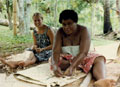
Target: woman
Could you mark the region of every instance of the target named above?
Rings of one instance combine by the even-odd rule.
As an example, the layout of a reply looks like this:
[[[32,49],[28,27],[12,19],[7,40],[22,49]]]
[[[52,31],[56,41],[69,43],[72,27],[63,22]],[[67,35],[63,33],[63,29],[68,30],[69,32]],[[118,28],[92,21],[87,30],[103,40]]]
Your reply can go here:
[[[62,25],[62,27],[58,30],[55,38],[55,42],[53,48],[53,53],[51,61],[51,67],[54,73],[57,77],[62,77],[60,76],[66,75],[71,76],[75,68],[80,69],[81,69],[86,73],[88,73],[91,69],[93,76],[96,80],[105,79],[105,57],[101,55],[89,52],[90,45],[91,39],[87,28],[81,25],[77,24],[78,20],[78,16],[76,12],[72,10],[65,10],[60,13],[59,21]]]
[[[36,62],[47,61],[51,55],[52,53],[52,51],[51,51],[53,43],[54,35],[52,31],[48,26],[43,24],[43,18],[41,14],[39,13],[34,13],[33,18],[34,24],[36,27],[35,31],[34,29],[32,36],[33,34],[33,38],[34,44],[30,55],[30,59],[29,57],[26,61],[11,61],[7,62],[2,58],[0,58],[1,61],[5,64],[6,64],[12,68],[16,68],[17,66],[21,66],[25,67],[29,65],[34,64]]]

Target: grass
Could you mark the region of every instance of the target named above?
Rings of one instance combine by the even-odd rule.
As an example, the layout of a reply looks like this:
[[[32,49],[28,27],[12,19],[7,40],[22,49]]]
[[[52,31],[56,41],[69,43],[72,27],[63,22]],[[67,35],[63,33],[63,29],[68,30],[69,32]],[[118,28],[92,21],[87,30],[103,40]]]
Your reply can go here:
[[[13,34],[13,30],[11,30],[7,27],[3,26],[0,26],[0,56],[4,56],[2,57],[7,56],[13,54],[19,53],[23,52],[25,48],[29,47],[33,44],[33,40],[31,35],[30,34],[28,35],[22,36],[18,36],[14,37]],[[115,42],[116,41],[110,40],[106,40],[102,38],[99,38],[95,37],[92,39],[92,43],[96,46],[105,45],[110,44]]]
[[[101,38],[93,38],[92,41],[93,45],[98,46],[111,44],[117,41],[112,40],[108,40]]]
[[[15,54],[23,51],[26,47],[30,47],[32,44],[32,40],[33,42],[31,35],[30,34],[28,35],[22,36],[18,36],[14,37],[13,34],[13,30],[11,30],[7,27],[3,26],[0,26],[0,56],[10,55],[11,54]]]

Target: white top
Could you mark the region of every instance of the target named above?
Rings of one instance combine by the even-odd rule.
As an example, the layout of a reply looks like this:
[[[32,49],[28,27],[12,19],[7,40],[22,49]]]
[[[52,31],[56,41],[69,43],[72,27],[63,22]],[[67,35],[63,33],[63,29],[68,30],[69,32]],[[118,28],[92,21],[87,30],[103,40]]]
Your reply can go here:
[[[80,51],[80,46],[64,46],[63,48],[62,46],[62,51],[63,53],[67,53],[73,55],[73,56],[77,56],[77,55]],[[95,49],[92,43],[90,46],[89,52],[95,52]]]
[[[63,53],[67,53],[73,55],[73,56],[77,56],[77,55],[79,52],[79,46],[64,46],[63,48],[62,46],[62,51]]]

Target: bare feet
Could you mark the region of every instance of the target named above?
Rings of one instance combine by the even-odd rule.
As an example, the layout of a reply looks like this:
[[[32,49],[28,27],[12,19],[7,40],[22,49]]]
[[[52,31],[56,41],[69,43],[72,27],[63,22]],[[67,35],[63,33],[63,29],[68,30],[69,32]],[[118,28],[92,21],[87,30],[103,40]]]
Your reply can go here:
[[[93,86],[94,87],[115,87],[116,83],[114,80],[110,79],[103,79],[96,81]]]
[[[27,61],[20,61],[19,60],[18,65],[22,67],[27,67],[25,66],[32,65]]]
[[[24,65],[26,65],[24,61],[19,61],[18,64],[19,66],[24,67],[26,66]]]
[[[4,64],[6,64],[6,61],[2,58],[0,58],[0,61]]]
[[[17,62],[15,61],[10,61],[6,62],[5,59],[1,58],[0,59],[0,60],[3,64],[7,65],[11,68],[16,68],[17,66]]]

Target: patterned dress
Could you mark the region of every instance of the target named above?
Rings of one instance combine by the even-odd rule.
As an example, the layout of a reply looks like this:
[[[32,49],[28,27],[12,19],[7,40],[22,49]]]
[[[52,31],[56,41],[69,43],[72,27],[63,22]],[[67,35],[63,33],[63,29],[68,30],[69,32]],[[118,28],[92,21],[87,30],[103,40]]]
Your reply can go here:
[[[36,30],[34,30],[34,34],[36,38],[37,42],[37,47],[39,48],[43,48],[49,46],[51,44],[50,41],[49,37],[47,35],[48,28],[46,28],[44,33],[42,34],[38,34]],[[45,50],[43,51],[39,53],[38,53],[34,51],[33,51],[36,58],[37,58],[37,62],[45,61],[49,59],[49,58],[52,54],[52,50]]]

